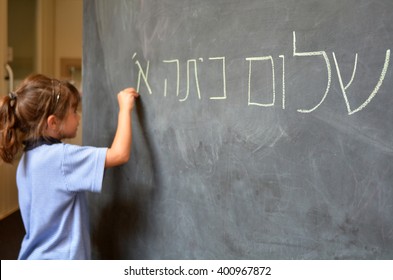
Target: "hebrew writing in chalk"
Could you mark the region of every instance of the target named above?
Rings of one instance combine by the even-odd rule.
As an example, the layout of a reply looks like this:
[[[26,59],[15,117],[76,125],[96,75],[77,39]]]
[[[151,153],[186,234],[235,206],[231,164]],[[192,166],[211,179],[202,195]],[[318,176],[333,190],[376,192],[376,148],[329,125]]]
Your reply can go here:
[[[247,79],[247,92],[243,93],[246,97],[245,106],[271,107],[276,106],[276,97],[280,92],[282,101],[280,105],[283,110],[287,109],[287,102],[286,93],[291,90],[285,85],[286,74],[285,62],[287,58],[282,54],[277,56],[269,55],[264,55],[253,57],[245,57],[245,61],[248,62],[248,70],[238,79]],[[218,75],[220,79],[216,81],[218,86],[222,90],[213,96],[208,96],[201,90],[200,83],[200,69],[199,65],[205,61],[203,57],[195,58],[191,58],[183,61],[177,58],[164,58],[159,66],[166,67],[167,71],[176,71],[176,80],[172,80],[167,77],[163,79],[163,97],[175,96],[179,102],[186,102],[193,93],[199,101],[206,97],[213,102],[217,100],[225,101],[228,95],[227,88],[227,75],[229,71],[226,67],[226,61],[231,58],[223,56],[207,57],[208,61],[220,63],[222,72]],[[315,59],[320,62],[325,70],[326,86],[312,93],[318,97],[316,104],[306,104],[301,108],[295,108],[298,113],[310,113],[316,111],[324,102],[330,91],[333,77],[332,76],[331,61],[327,52],[323,50],[302,50],[302,43],[297,41],[296,32],[292,32],[292,58],[303,59]],[[361,105],[356,108],[352,107],[348,93],[356,75],[359,58],[357,53],[354,54],[354,64],[351,77],[348,81],[344,82],[342,76],[339,62],[337,60],[335,52],[331,53],[334,63],[338,80],[348,114],[351,115],[361,111],[375,98],[385,79],[386,74],[389,68],[390,60],[390,49],[386,49],[384,64],[381,67],[381,72],[374,88],[366,100],[363,101]],[[262,63],[268,65],[271,72],[271,91],[265,93],[268,97],[268,101],[264,103],[257,101],[257,96],[261,94],[259,89],[253,83],[254,79],[261,79],[255,75],[254,70],[255,66]],[[137,56],[136,52],[132,57],[138,72],[137,90],[140,91],[141,85],[145,86],[148,94],[154,94],[149,79],[150,61],[145,61],[142,65]],[[277,93],[276,85],[277,81],[276,76],[275,60],[281,63],[282,69],[280,73],[281,84]],[[176,85],[176,92],[172,94],[168,93],[168,83]],[[180,87],[182,81],[185,81],[186,87],[184,95],[182,97]],[[296,76],[296,73],[291,73],[292,76]]]

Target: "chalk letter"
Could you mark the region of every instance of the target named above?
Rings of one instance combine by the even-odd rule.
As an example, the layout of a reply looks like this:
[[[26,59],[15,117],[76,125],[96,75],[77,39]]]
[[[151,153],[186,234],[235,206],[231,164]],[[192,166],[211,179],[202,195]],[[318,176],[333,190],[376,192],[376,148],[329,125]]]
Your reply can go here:
[[[383,82],[387,71],[388,69],[390,58],[390,50],[389,48],[386,52],[384,65],[378,82],[374,89],[370,95],[365,102],[356,109],[355,110],[351,110],[349,102],[347,96],[346,91],[348,87],[352,84],[355,74],[356,70],[358,54],[355,55],[355,60],[354,67],[351,79],[350,80],[346,86],[344,86],[342,79],[341,73],[336,59],[335,53],[333,51],[333,56],[335,63],[339,80],[340,85],[347,108],[348,114],[349,115],[353,114],[357,112],[358,112],[366,107],[370,101],[374,98]]]
[[[201,99],[201,96],[199,86],[198,76],[197,67],[197,63],[196,59],[189,59],[191,60],[187,60],[187,87],[186,96],[182,99],[178,100],[181,102],[185,101],[188,97],[190,89],[190,63],[193,62],[194,64],[194,73],[196,86],[197,88],[198,98]]]
[[[223,96],[217,97],[210,97],[210,99],[214,99],[216,100],[221,99],[225,99],[227,98],[226,91],[226,72],[225,57],[211,57],[213,58],[209,58],[209,60],[222,60],[222,69],[223,75],[222,73],[223,81]]]
[[[324,101],[329,91],[331,83],[331,69],[330,62],[325,51],[307,52],[297,52],[296,49],[296,35],[294,30],[293,33],[293,56],[298,56],[302,57],[303,56],[307,57],[312,56],[322,56],[324,59],[326,64],[328,76],[328,80],[326,89],[324,94],[320,102],[314,107],[310,109],[301,109],[297,110],[298,112],[305,113],[309,113],[313,111],[319,107]]]
[[[283,55],[279,55],[280,58],[282,58],[282,66],[283,70],[282,77],[282,109],[285,109],[285,56]]]
[[[167,63],[176,63],[177,75],[177,81],[176,92],[176,96],[179,96],[180,77],[179,64],[179,60],[177,59],[173,59],[175,60],[165,60],[162,62]],[[167,79],[165,79],[165,83],[164,96],[166,96],[167,90]]]
[[[139,93],[140,81],[141,77],[142,77],[150,94],[152,94],[152,91],[148,82],[149,63],[149,61],[147,61],[146,71],[144,72],[142,67],[138,60],[136,60],[135,64],[137,65],[139,69],[138,78],[137,86],[137,90]],[[132,58],[133,60],[137,54],[135,52]]]
[[[274,64],[272,56],[266,56],[264,57],[257,57],[247,58],[245,59],[249,61],[249,70],[248,89],[248,105],[263,106],[265,107],[274,106],[275,102],[275,83]],[[272,85],[273,93],[272,102],[267,104],[252,102],[251,101],[251,81],[252,65],[252,61],[266,61],[264,60],[269,60],[271,61],[272,69]]]

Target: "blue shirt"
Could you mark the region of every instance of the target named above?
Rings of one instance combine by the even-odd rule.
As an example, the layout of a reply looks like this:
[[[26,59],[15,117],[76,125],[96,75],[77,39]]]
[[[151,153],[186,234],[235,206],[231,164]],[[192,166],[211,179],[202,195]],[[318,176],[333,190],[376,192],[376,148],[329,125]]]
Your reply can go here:
[[[91,251],[88,209],[86,191],[93,192],[101,192],[107,148],[84,147],[60,143],[61,144],[43,145],[26,152],[22,155],[17,172],[17,182],[19,194],[19,204],[26,232],[19,255],[19,259],[91,259]]]

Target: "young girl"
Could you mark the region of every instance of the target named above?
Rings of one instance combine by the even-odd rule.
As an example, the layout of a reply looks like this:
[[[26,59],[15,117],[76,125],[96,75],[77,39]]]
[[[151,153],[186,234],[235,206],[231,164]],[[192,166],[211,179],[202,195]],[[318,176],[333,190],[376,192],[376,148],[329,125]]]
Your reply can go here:
[[[84,147],[61,143],[62,139],[75,137],[80,119],[77,110],[80,100],[80,94],[72,84],[40,75],[32,75],[26,79],[18,89],[0,100],[0,156],[5,163],[13,163],[21,149],[24,150],[17,169],[17,182],[19,194],[19,204],[26,232],[19,255],[19,259],[90,259],[91,255],[87,201],[85,196],[86,191],[101,192],[104,168],[120,165],[128,161],[130,153],[132,136],[131,115],[138,93],[132,88],[125,89],[118,94],[119,109],[117,130],[111,148]]]

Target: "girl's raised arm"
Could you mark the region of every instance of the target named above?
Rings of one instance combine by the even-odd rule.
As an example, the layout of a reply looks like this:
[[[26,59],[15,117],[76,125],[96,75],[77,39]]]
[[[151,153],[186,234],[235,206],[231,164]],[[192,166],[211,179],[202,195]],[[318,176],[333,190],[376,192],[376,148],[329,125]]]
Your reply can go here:
[[[121,91],[118,95],[119,110],[118,117],[118,123],[116,133],[113,141],[111,146],[108,150],[106,155],[105,168],[117,166],[125,163],[129,160],[130,156],[132,141],[132,115],[131,113],[133,109],[135,104],[135,100],[139,95],[134,88],[128,88]]]

